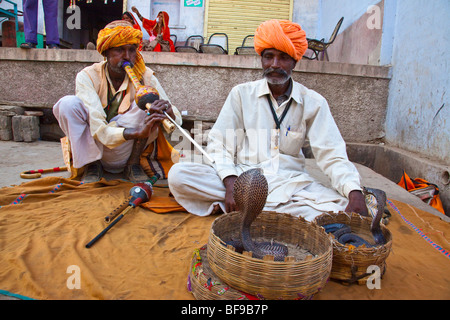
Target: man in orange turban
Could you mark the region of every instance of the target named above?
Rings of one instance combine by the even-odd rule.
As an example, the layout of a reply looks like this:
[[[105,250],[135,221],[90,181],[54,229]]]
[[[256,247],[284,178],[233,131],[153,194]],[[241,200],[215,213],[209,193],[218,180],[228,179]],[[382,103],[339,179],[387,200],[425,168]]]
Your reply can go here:
[[[181,125],[181,117],[179,112],[170,102],[165,92],[152,70],[146,67],[142,56],[138,50],[142,37],[142,32],[123,19],[109,24],[98,33],[97,50],[105,57],[105,61],[88,66],[76,75],[76,95],[63,97],[53,106],[53,112],[70,143],[73,169],[84,168],[83,182],[97,182],[101,177],[104,169],[115,174],[124,170],[125,178],[134,183],[145,181],[149,179],[145,171],[140,164],[140,157],[145,147],[154,142],[158,136],[160,122],[165,119],[164,110]],[[151,107],[149,116],[136,105],[135,98],[136,89],[122,66],[125,61],[130,62],[136,75],[141,83],[152,87],[158,91],[160,99],[154,102]]]
[[[345,143],[331,114],[327,101],[320,95],[292,79],[292,71],[307,49],[307,42],[305,33],[298,24],[283,20],[270,20],[261,24],[256,31],[254,41],[256,50],[261,56],[263,79],[236,85],[231,91],[208,137],[207,152],[215,162],[209,164],[181,162],[174,165],[169,172],[169,186],[173,195],[178,203],[191,213],[202,216],[220,211],[231,212],[237,209],[233,196],[233,187],[235,179],[243,172],[253,168],[262,168],[268,183],[268,195],[264,210],[290,214],[302,217],[310,221],[324,212],[333,211],[357,212],[363,215],[368,215],[359,174],[354,165],[348,160]],[[330,178],[331,188],[323,185],[310,176],[305,170],[305,157],[301,149],[308,138],[317,166]]]

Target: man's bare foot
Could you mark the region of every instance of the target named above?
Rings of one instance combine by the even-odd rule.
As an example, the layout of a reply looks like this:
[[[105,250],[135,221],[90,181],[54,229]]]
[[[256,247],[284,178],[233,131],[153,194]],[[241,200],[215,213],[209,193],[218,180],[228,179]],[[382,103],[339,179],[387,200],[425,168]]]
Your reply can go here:
[[[215,204],[211,213],[212,214],[219,214],[223,213],[223,211],[220,206],[219,204]]]

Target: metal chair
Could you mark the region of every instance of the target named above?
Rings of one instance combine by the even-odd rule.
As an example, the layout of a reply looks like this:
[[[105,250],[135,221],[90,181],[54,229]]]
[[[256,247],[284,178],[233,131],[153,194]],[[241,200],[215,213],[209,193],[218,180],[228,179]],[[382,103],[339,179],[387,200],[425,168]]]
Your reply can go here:
[[[207,44],[204,44],[200,45],[200,48],[201,52],[205,53],[216,54],[228,54],[228,37],[226,33],[213,33],[209,38]]]
[[[343,22],[344,18],[343,16],[338,22],[333,32],[330,37],[329,41],[327,43],[323,37],[321,40],[313,39],[307,39],[308,43],[308,49],[312,50],[314,55],[310,57],[305,55],[303,57],[310,60],[319,60],[319,55],[321,52],[328,57],[328,55],[326,51],[327,49],[335,40],[339,30]]]
[[[241,46],[236,48],[234,54],[237,55],[257,55],[257,54],[254,48],[254,35],[247,35],[243,40],[242,44]]]
[[[193,35],[188,37],[186,41],[184,46],[179,46],[175,47],[175,51],[178,52],[182,52],[199,53],[200,51],[200,46],[204,43],[204,39],[203,36],[199,35]]]
[[[172,35],[171,33],[170,38],[173,42],[174,46],[176,45],[177,39],[177,35],[173,34]]]

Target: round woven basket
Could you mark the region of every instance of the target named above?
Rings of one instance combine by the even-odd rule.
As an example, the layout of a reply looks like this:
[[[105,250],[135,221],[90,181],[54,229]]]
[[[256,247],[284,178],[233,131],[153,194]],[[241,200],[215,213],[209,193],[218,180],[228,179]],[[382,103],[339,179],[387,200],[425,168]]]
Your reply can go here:
[[[188,289],[194,296],[198,300],[248,300],[247,295],[233,288],[226,284],[217,277],[211,269],[207,257],[207,245],[204,246],[194,251],[190,267],[187,284]]]
[[[252,238],[262,241],[274,241],[287,245],[289,249],[288,258],[283,262],[270,260],[270,256],[262,259],[254,258],[248,252],[238,253],[230,246],[226,246],[226,242],[235,239],[239,239],[241,212],[234,212],[222,215],[213,222],[209,236],[207,253],[209,264],[213,272],[225,283],[238,290],[262,299],[310,299],[324,287],[328,280],[331,271],[332,257],[332,241],[330,236],[326,234],[323,228],[302,218],[297,218],[290,215],[263,211],[254,221],[250,229]],[[306,250],[311,254],[300,261],[295,255],[296,250]]]
[[[392,248],[392,236],[389,230],[381,223],[381,230],[386,240],[386,244],[373,247],[366,247],[362,246],[356,247],[342,244],[333,238],[333,263],[330,278],[341,281],[345,283],[352,283],[357,282],[360,284],[365,284],[367,279],[373,273],[368,273],[368,266],[377,266],[380,270],[381,276],[385,273],[386,267],[386,260]],[[317,217],[314,221],[321,226],[334,223],[340,223],[349,225],[352,231],[367,241],[371,244],[375,244],[370,229],[372,218],[368,217],[364,217],[356,213],[348,213],[341,212],[337,213],[325,213]]]

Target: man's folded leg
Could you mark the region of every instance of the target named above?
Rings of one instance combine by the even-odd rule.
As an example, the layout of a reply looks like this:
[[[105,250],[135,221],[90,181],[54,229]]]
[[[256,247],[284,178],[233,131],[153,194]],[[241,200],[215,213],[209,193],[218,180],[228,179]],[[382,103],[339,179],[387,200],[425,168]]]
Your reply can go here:
[[[170,190],[176,201],[190,213],[201,216],[206,216],[215,212],[218,205],[225,213],[225,207],[224,203],[225,195],[225,186],[213,167],[207,165],[195,163],[182,162],[174,165],[170,170],[168,176],[168,183]]]

